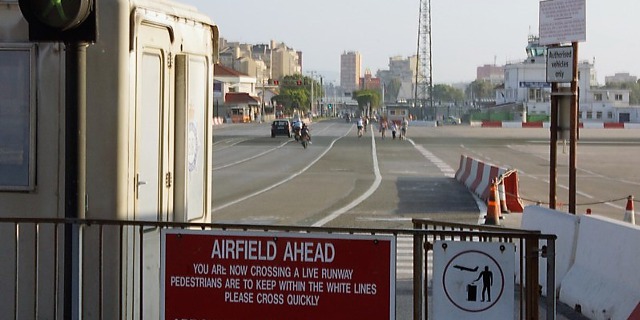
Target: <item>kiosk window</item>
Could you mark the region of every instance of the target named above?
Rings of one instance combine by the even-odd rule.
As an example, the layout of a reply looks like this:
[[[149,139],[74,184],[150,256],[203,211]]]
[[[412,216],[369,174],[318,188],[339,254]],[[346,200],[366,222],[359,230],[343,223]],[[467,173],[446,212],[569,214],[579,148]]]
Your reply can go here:
[[[35,146],[34,137],[34,99],[33,81],[34,73],[33,68],[34,54],[33,47],[0,47],[0,190],[28,191],[33,190],[35,182],[35,176],[34,172],[35,164],[34,150]]]

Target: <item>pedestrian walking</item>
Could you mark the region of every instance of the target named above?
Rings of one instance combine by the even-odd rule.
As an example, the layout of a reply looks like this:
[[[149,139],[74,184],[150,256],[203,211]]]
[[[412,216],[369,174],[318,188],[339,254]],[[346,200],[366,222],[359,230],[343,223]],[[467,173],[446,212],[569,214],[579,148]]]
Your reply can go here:
[[[408,127],[408,122],[406,118],[404,116],[401,123],[401,132],[400,139],[402,140],[406,139],[406,135]]]
[[[383,139],[385,138],[387,129],[388,127],[388,123],[386,119],[383,119],[380,124],[380,130],[382,138]]]
[[[390,123],[392,134],[392,139],[396,139],[396,134],[398,127],[395,121],[391,121],[391,125]]]

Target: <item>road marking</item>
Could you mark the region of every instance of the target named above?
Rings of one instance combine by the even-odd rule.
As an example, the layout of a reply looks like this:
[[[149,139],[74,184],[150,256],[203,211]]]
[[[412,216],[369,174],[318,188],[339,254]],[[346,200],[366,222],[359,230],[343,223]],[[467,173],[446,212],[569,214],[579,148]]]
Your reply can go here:
[[[413,279],[413,236],[409,235],[397,235],[396,248],[397,253],[396,258],[396,279]],[[432,278],[433,255],[431,249],[427,254],[426,264],[427,276],[426,280]]]
[[[423,156],[436,165],[445,176],[450,178],[454,178],[456,171],[442,160],[426,149],[422,146],[415,143],[412,139],[408,139],[409,141]],[[484,214],[486,211],[486,206],[485,202],[476,195],[474,193],[470,192],[476,202],[478,209],[479,209],[478,224],[481,224],[484,220]],[[466,149],[463,145],[462,147]]]
[[[335,143],[335,142],[344,137],[352,130],[350,128],[345,134],[334,139],[324,152],[319,155],[315,160],[311,161],[308,165],[292,175],[285,179],[272,185],[240,198],[235,200],[216,207],[212,208],[211,213],[218,211],[246,200],[271,190],[290,181],[306,171],[322,158],[325,155],[331,150]]]
[[[361,203],[372,195],[376,191],[380,184],[382,179],[380,172],[377,156],[377,151],[373,132],[371,132],[372,155],[373,161],[373,166],[375,178],[374,181],[368,190],[353,201],[347,205],[337,210],[320,220],[313,224],[312,226],[317,227],[322,226],[337,218],[349,210]],[[349,132],[352,130],[350,128]]]
[[[293,140],[287,140],[287,141],[281,144],[277,147],[269,149],[263,152],[247,158],[240,160],[224,165],[212,168],[212,171],[214,171],[222,169],[243,163],[254,159],[274,151],[281,148],[285,145],[291,142]]]

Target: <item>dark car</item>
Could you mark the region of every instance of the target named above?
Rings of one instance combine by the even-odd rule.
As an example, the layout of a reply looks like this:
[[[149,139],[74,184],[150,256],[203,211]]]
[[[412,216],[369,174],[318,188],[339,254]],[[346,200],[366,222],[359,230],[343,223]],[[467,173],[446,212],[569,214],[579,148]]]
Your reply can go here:
[[[291,136],[291,126],[289,120],[283,119],[277,119],[279,120],[274,120],[271,126],[271,137],[274,138],[278,135],[285,135],[290,138]]]

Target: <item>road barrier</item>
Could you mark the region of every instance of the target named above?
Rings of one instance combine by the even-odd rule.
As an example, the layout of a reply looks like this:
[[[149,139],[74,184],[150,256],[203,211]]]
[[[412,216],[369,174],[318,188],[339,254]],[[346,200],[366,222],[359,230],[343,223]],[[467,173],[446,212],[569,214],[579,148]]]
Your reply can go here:
[[[464,184],[473,192],[486,202],[488,200],[490,189],[490,182],[496,178],[498,179],[499,189],[501,184],[504,189],[504,193],[499,193],[501,198],[500,201],[504,201],[509,212],[523,212],[523,205],[519,197],[518,184],[518,179],[517,170],[499,167],[495,165],[485,163],[476,159],[462,155],[460,161],[460,165],[455,175],[456,180]]]
[[[497,183],[498,185],[497,179],[493,179],[490,188],[487,210],[485,221],[485,225],[500,225],[501,211],[500,205],[498,201],[499,195],[498,197]]]
[[[531,122],[509,121],[489,121],[485,120],[483,121],[471,121],[470,124],[472,127],[493,128],[550,128],[550,122]],[[600,122],[580,122],[578,127],[588,129],[640,129],[640,123],[636,123]]]
[[[531,230],[539,230],[544,233],[557,235],[556,250],[556,283],[559,301],[573,307],[591,319],[640,319],[640,275],[636,267],[640,264],[640,255],[636,244],[640,243],[640,227],[628,223],[594,215],[575,215],[536,206],[528,206],[524,211],[521,228]],[[544,287],[545,279],[543,275],[539,280],[539,284]],[[544,251],[541,246],[539,250]]]
[[[632,224],[635,224],[635,217],[634,204],[634,200],[633,196],[629,195],[627,201],[625,214],[624,219],[625,222],[628,222]]]
[[[213,117],[213,125],[218,125],[224,123],[224,118],[220,117]]]
[[[528,230],[539,230],[545,233],[554,234],[558,237],[558,241],[556,245],[556,290],[560,289],[560,282],[565,276],[574,260],[579,220],[579,216],[573,215],[539,206],[526,206],[524,210],[521,223],[521,228]],[[545,293],[546,278],[546,274],[540,274],[539,282]]]

